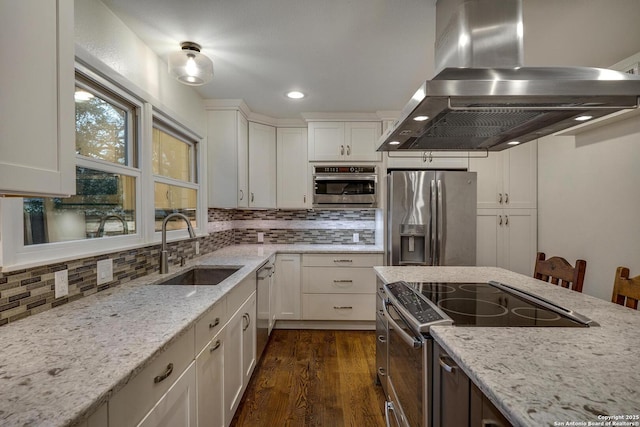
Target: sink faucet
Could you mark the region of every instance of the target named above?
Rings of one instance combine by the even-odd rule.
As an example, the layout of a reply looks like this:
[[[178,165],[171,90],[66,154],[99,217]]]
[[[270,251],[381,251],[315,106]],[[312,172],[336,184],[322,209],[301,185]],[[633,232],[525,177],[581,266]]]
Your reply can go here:
[[[115,214],[109,214],[102,217],[100,221],[98,229],[95,237],[102,237],[104,234],[104,230],[106,222],[110,219],[115,219],[119,220],[122,224],[123,228],[123,234],[126,235],[128,234],[128,226],[126,220],[122,216]]]
[[[161,231],[162,233],[162,244],[160,260],[160,274],[167,274],[169,270],[168,265],[168,253],[166,245],[166,228],[168,221],[172,218],[177,217],[182,219],[186,222],[190,238],[195,238],[196,236],[188,217],[181,213],[171,213],[164,218]]]

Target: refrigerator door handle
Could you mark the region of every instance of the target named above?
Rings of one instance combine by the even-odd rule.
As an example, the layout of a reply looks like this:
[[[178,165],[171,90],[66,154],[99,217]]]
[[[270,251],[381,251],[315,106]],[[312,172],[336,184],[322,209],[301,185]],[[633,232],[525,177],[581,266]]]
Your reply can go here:
[[[437,213],[437,251],[436,255],[437,257],[437,261],[434,265],[440,265],[443,250],[444,232],[444,206],[443,201],[444,191],[442,182],[439,178],[437,181],[438,208]]]
[[[431,191],[431,195],[430,199],[431,203],[431,213],[429,223],[430,228],[429,233],[430,245],[431,245],[429,265],[438,265],[437,254],[437,234],[436,236],[437,228],[437,194],[436,181],[432,179],[430,185]]]

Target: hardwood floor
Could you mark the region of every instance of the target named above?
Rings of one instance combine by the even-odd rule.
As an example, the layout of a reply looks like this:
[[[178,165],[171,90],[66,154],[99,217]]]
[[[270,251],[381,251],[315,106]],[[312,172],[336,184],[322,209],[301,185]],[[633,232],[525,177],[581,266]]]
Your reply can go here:
[[[232,422],[231,427],[275,426],[302,427],[385,427],[383,408],[384,397],[381,387],[375,385],[375,331],[367,331],[274,330],[264,353]]]

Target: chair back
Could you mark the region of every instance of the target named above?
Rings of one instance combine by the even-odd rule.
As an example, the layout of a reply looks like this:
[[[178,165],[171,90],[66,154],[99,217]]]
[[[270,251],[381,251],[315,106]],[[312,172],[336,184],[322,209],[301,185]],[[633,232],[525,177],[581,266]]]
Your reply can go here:
[[[640,275],[629,279],[629,269],[625,267],[618,267],[616,273],[612,297],[612,302],[632,308],[637,309],[640,298]]]
[[[534,278],[570,289],[581,293],[583,285],[586,268],[586,260],[577,260],[574,267],[563,258],[555,256],[547,259],[545,253],[538,252],[536,258],[536,262],[534,270]]]

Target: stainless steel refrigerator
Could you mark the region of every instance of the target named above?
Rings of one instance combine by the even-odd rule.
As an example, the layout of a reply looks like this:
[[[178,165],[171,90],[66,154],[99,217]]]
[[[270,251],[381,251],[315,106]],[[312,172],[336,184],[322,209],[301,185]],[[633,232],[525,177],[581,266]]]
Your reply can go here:
[[[387,176],[387,220],[385,257],[387,265],[476,266],[476,217],[477,181],[475,172],[418,170],[406,171],[390,171]]]

